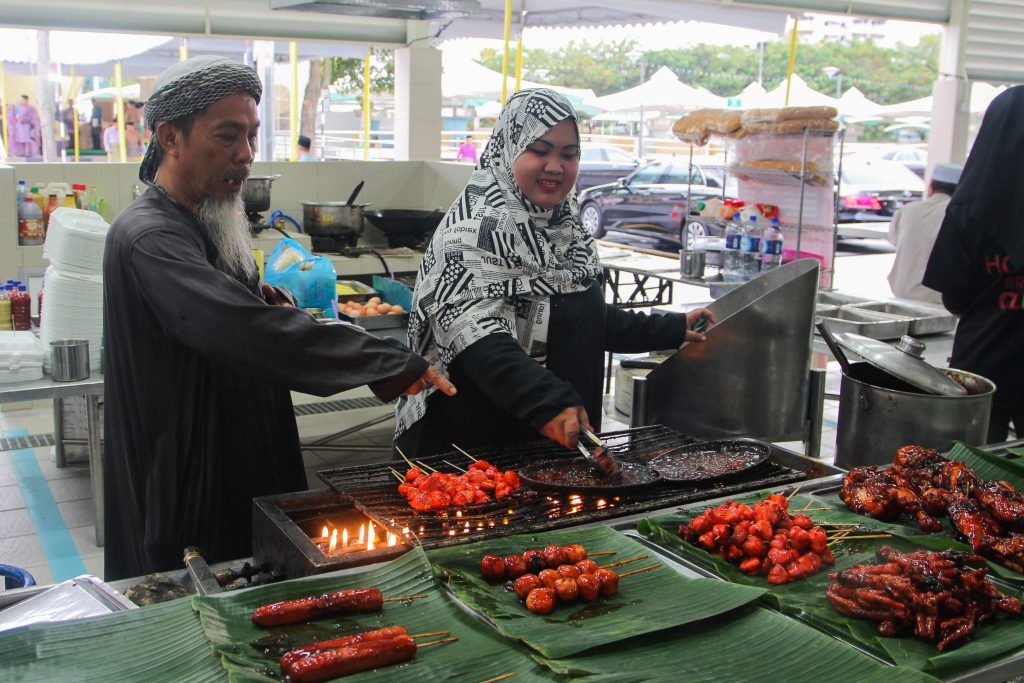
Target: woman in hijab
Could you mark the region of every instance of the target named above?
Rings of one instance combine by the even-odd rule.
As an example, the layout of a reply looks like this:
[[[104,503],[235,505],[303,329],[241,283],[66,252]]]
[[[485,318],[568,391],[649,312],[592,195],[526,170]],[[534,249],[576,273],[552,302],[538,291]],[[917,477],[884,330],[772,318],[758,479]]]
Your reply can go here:
[[[409,319],[409,338],[411,347],[447,373],[460,389],[456,398],[433,393],[399,401],[395,443],[407,457],[420,457],[451,450],[452,441],[466,447],[534,440],[541,434],[569,448],[575,448],[580,426],[600,430],[604,351],[632,353],[677,347],[685,341],[704,341],[706,337],[688,328],[703,316],[715,322],[707,309],[659,317],[624,311],[604,303],[596,246],[580,221],[574,188],[580,153],[577,119],[571,106],[560,94],[543,88],[516,92],[504,107],[469,183],[451,207],[423,257]]]
[[[985,115],[956,191],[950,202],[926,268],[922,284],[942,293],[943,306],[960,318],[955,334],[950,366],[984,376],[996,383],[987,442],[1005,441],[1011,419],[1018,437],[1024,433],[1024,302],[1024,170],[1020,164],[1024,153],[1024,85],[1007,89],[992,101]]]

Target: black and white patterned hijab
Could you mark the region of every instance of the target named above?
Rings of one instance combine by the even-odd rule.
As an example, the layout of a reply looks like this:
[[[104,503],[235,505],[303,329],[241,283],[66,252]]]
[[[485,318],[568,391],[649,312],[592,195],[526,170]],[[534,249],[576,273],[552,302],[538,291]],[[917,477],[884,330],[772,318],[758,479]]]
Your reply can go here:
[[[586,291],[600,272],[595,245],[579,218],[575,190],[551,210],[542,209],[528,200],[514,181],[513,162],[526,148],[558,123],[577,117],[570,103],[559,93],[544,88],[517,91],[502,109],[492,135],[464,191],[452,205],[426,251],[418,275],[409,321],[409,346],[447,374],[453,359],[475,342],[490,334],[512,334],[526,353],[542,363],[546,361],[546,345],[551,295]],[[396,437],[425,415],[427,392],[400,398],[397,415]]]

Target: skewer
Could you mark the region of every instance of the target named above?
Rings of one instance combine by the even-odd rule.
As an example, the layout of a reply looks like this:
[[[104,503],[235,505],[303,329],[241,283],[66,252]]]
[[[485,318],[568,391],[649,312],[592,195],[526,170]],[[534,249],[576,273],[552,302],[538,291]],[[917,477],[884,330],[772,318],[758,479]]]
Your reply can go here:
[[[599,568],[603,569],[607,569],[616,567],[642,560],[650,558],[648,555],[643,555],[632,558],[601,566]]]
[[[500,676],[494,677],[481,682],[482,683],[495,683],[515,676],[517,674],[514,672],[509,672],[511,673],[504,674]]]
[[[786,496],[787,500],[790,500],[802,487],[802,483],[801,483],[791,492]]]
[[[809,508],[805,507],[805,508],[798,511],[800,513],[818,511],[830,511],[834,508],[821,507],[823,508]]]
[[[659,568],[663,565],[659,564],[655,564],[642,568],[638,569],[625,573],[619,575],[620,579],[625,577]]]
[[[430,596],[426,594],[419,594],[421,595],[403,596],[388,598],[383,599],[383,602],[391,602],[412,600],[419,599],[424,599]]]
[[[419,638],[435,636],[449,635],[450,631],[443,631],[439,632],[436,632],[412,635],[408,637],[415,638]]]
[[[432,473],[436,473],[438,470],[427,465],[419,461],[416,461],[416,465],[422,470],[429,471]]]
[[[440,640],[421,644],[417,644],[417,648],[420,648],[452,642],[459,640],[459,637],[451,637]]]
[[[444,463],[450,466],[454,469],[465,474],[466,470],[460,467],[459,467],[447,460],[443,460]]]
[[[453,443],[451,445],[458,451],[465,456],[475,462],[479,460],[473,456],[457,445]]]
[[[389,468],[393,476],[400,482],[404,483],[405,478],[398,472],[392,468]]]
[[[395,444],[395,449],[405,462],[408,464],[410,468],[415,468],[415,466],[405,455],[399,447]]]
[[[890,538],[893,536],[890,534],[885,533],[881,534],[853,535],[845,535],[833,540],[842,540],[865,539],[871,539]]]
[[[588,558],[592,557],[609,555],[613,555],[617,554],[617,551],[601,551],[597,552],[588,552]]]

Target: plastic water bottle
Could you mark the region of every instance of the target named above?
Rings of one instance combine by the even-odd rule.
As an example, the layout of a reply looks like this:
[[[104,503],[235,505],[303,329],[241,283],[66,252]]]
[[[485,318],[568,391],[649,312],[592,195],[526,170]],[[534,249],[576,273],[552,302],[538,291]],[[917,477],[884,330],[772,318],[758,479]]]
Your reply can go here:
[[[725,236],[725,248],[723,256],[723,265],[722,272],[724,280],[728,282],[738,282],[743,280],[740,257],[740,252],[742,233],[739,213],[735,213],[732,220],[726,223]]]
[[[776,268],[781,264],[784,237],[780,225],[778,218],[772,218],[770,223],[766,225],[762,234],[761,259],[761,272],[767,272]]]
[[[742,279],[749,280],[757,277],[760,269],[760,246],[761,232],[757,223],[757,216],[750,216],[742,234],[740,251]]]
[[[27,194],[26,181],[22,180],[19,180],[17,189],[16,190],[16,206],[20,207],[25,200],[26,194]]]

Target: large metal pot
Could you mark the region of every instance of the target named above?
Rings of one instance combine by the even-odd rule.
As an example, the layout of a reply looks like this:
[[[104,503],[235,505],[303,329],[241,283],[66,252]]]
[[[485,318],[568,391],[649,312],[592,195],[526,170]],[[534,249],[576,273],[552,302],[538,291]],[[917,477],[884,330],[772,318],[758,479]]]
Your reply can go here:
[[[848,469],[854,466],[891,463],[897,449],[905,445],[915,444],[945,452],[956,439],[974,445],[985,443],[995,384],[981,376],[955,369],[939,369],[946,375],[965,387],[968,393],[963,396],[948,396],[929,394],[866,362],[854,362],[842,375],[837,431],[836,465]]]
[[[245,205],[245,211],[249,214],[267,211],[270,207],[270,193],[271,183],[275,180],[281,178],[281,173],[269,176],[251,176],[247,178],[243,186],[242,193],[242,198]]]
[[[339,201],[303,201],[303,228],[306,233],[314,237],[357,237],[362,234],[364,226],[364,208],[370,204],[351,204]]]

